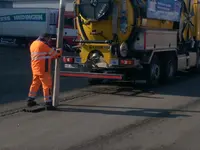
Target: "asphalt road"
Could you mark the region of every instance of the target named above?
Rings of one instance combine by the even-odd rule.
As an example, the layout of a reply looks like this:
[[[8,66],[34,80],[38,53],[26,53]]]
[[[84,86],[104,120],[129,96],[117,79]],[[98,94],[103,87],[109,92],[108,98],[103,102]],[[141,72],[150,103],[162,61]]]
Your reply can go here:
[[[19,112],[13,114],[9,114],[0,117],[0,149],[13,150],[33,150],[37,149],[50,150],[121,150],[188,150],[200,150],[199,140],[200,136],[199,132],[200,118],[199,87],[200,77],[194,77],[175,84],[154,89],[151,91],[141,91],[141,89],[128,87],[102,86],[92,87],[85,89],[85,93],[89,92],[88,96],[82,97],[81,96],[69,101],[61,101],[57,111],[48,112],[32,113]],[[78,92],[73,94],[78,95]]]
[[[37,149],[48,150],[199,150],[200,146],[199,142],[200,136],[200,95],[199,88],[200,76],[190,75],[182,77],[175,83],[153,89],[144,89],[144,87],[121,85],[106,85],[90,87],[70,92],[63,92],[60,104],[57,111],[45,111],[38,113],[28,113],[15,111],[8,113],[3,114],[4,105],[0,105],[0,150],[33,150]]]
[[[22,100],[26,100],[32,78],[32,73],[30,67],[30,54],[28,49],[19,48],[13,47],[0,47],[0,70],[1,68],[0,75],[0,103],[5,103]],[[87,86],[87,81],[86,79],[74,78],[62,78],[60,83],[61,83],[60,92],[64,92],[77,88],[79,88]],[[42,96],[42,94],[41,89],[38,94],[38,96]]]

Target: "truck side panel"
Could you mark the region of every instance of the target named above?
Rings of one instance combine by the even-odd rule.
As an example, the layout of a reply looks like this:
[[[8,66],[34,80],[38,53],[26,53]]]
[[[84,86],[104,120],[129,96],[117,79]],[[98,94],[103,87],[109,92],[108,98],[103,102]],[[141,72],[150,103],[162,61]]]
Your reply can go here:
[[[13,8],[9,9],[0,9],[0,35],[2,36],[6,36],[25,37],[37,37],[42,32],[49,31],[47,27],[48,27],[48,23],[47,14],[48,16],[46,9],[32,9]]]

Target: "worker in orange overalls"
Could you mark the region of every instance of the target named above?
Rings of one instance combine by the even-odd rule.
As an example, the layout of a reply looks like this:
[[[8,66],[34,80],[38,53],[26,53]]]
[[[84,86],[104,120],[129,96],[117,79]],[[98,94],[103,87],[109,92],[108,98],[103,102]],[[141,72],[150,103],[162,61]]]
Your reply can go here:
[[[46,105],[47,109],[49,108],[53,108],[52,103],[52,86],[51,67],[51,60],[60,57],[62,53],[62,50],[60,49],[56,50],[48,45],[51,39],[51,37],[49,34],[45,33],[46,34],[43,34],[36,40],[32,43],[30,47],[31,61],[31,65],[33,77],[28,96],[28,99],[27,106],[30,107],[37,105],[37,104],[35,101],[36,94],[42,84],[43,91],[43,94],[45,103],[45,107]]]

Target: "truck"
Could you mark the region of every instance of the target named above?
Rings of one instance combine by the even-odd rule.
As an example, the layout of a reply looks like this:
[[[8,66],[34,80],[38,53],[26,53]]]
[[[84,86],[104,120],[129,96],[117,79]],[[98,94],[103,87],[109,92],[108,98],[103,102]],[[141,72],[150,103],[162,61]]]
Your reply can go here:
[[[63,64],[65,69],[60,72],[61,77],[87,77],[90,84],[99,84],[105,79],[122,80],[126,81],[145,80],[148,85],[157,85],[171,81],[175,78],[177,72],[182,71],[192,71],[199,72],[200,68],[200,0],[116,0],[83,0],[85,1],[77,0],[75,2],[75,23],[80,39],[75,41],[78,43],[78,47],[74,50],[76,55],[63,55]]]
[[[56,39],[57,30],[58,26],[58,15],[59,11],[58,9],[48,8],[0,8],[0,43],[3,44],[12,44],[21,46],[24,45],[29,46],[41,33],[46,32],[52,35],[52,38]],[[72,11],[65,11],[64,20],[64,36],[63,38],[64,48],[67,48],[69,44],[70,45],[74,45],[73,40],[74,39],[75,39],[77,35],[77,31],[74,27],[74,12]],[[51,44],[55,47],[55,40],[53,40]]]

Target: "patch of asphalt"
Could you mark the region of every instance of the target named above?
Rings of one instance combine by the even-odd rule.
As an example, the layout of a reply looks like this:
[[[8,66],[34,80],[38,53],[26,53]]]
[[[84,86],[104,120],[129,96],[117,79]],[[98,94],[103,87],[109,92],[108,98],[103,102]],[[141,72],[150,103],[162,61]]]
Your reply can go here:
[[[161,122],[165,121],[173,112],[173,114],[179,111],[183,111],[188,108],[196,106],[200,104],[200,99],[197,99],[197,100],[189,102],[189,103],[182,105],[180,105],[171,109],[167,109],[162,112],[155,114],[155,116],[151,117],[135,122],[132,124],[130,124],[122,128],[117,129],[105,135],[102,135],[90,140],[84,142],[78,145],[71,147],[65,150],[92,150],[95,148],[96,150],[100,150],[101,149],[101,145],[107,143],[110,139],[118,137],[127,133],[131,130],[132,131],[136,130],[143,127],[148,126],[152,123]]]

